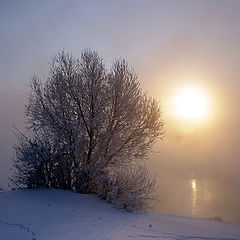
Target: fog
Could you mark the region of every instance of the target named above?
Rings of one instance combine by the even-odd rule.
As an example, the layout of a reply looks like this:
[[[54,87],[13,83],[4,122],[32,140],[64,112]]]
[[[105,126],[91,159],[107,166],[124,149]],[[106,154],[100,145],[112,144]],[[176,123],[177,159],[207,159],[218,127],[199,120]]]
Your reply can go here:
[[[165,1],[64,1],[13,1],[0,1],[0,79],[1,83],[0,92],[0,187],[7,189],[9,171],[14,152],[12,147],[15,141],[13,130],[14,126],[20,129],[24,129],[24,106],[29,92],[28,83],[34,73],[45,79],[49,68],[48,61],[59,51],[63,49],[71,52],[77,57],[84,48],[97,49],[109,65],[115,59],[119,57],[126,58],[139,75],[139,79],[144,90],[161,101],[166,132],[165,140],[156,144],[147,164],[158,177],[161,204],[156,207],[160,212],[172,214],[191,215],[191,206],[181,209],[176,206],[191,201],[191,188],[187,185],[192,179],[196,179],[201,187],[199,204],[205,205],[198,212],[198,216],[213,217],[217,215],[229,221],[240,222],[239,216],[233,216],[233,212],[240,212],[239,173],[240,162],[239,137],[240,115],[239,100],[240,54],[239,50],[240,34],[239,24],[240,20],[240,2],[228,0],[204,1],[181,1],[175,0]],[[213,101],[212,117],[204,127],[190,127],[191,131],[186,132],[181,124],[170,116],[168,109],[168,100],[175,88],[187,84],[196,84],[208,90]],[[226,213],[226,208],[231,208],[230,215]]]

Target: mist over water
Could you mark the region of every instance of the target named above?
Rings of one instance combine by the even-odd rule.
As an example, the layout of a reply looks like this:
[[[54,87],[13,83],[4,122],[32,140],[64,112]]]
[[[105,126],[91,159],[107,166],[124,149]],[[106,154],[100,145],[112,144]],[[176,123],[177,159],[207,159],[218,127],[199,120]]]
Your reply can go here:
[[[153,210],[163,214],[165,214],[209,218],[227,222],[240,224],[240,193],[239,180],[240,182],[238,171],[231,166],[235,161],[224,161],[219,158],[212,159],[212,162],[208,161],[200,154],[193,154],[190,149],[187,155],[186,151],[182,152],[178,151],[172,146],[172,150],[166,147],[171,144],[169,143],[162,143],[161,151],[157,154],[153,154],[148,164],[153,173],[157,176],[157,187],[160,200],[155,206]]]
[[[223,182],[215,180],[201,179],[202,178],[194,179],[189,178],[177,179],[177,178],[169,180],[170,179],[163,179],[159,178],[159,187],[161,202],[156,206],[154,210],[164,214],[168,214],[188,216],[207,218],[224,221],[232,223],[240,223],[240,209],[239,200],[240,192],[238,188],[229,185]],[[162,183],[167,180],[167,183]]]

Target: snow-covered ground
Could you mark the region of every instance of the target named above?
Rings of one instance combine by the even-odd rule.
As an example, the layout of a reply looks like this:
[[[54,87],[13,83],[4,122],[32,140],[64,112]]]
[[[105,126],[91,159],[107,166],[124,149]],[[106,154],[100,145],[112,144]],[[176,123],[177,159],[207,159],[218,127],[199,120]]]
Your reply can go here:
[[[151,239],[166,239],[181,240],[196,239],[213,240],[217,239],[224,240],[235,240],[240,239],[240,225],[224,223],[206,219],[200,219],[188,217],[181,217],[164,215],[149,213],[129,213],[112,207],[94,196],[78,194],[67,191],[48,189],[40,189],[38,190],[25,190],[2,192],[0,194],[0,239],[3,240],[70,240],[100,240]]]

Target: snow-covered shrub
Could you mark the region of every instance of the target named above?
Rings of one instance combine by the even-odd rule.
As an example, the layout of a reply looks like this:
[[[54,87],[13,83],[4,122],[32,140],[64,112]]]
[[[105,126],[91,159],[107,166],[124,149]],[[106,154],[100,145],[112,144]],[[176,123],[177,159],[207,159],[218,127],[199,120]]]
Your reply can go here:
[[[75,192],[82,193],[94,193],[96,192],[92,176],[93,176],[93,171],[89,168],[86,167],[82,169],[76,169],[73,173],[72,188]]]
[[[48,150],[41,141],[37,141],[36,139],[31,139],[21,135],[18,135],[18,143],[14,146],[15,150],[15,155],[13,167],[14,167],[10,185],[14,188],[33,188],[43,186],[48,186],[48,178],[49,176],[47,172],[49,167],[48,153],[47,152]]]
[[[131,166],[120,167],[116,168],[112,168],[109,172],[102,177],[102,180],[99,185],[98,192],[99,197],[114,205],[115,207],[125,209],[128,211],[143,210],[149,208],[152,201],[157,200],[155,185],[156,182],[154,177],[151,176],[148,170],[144,165],[135,164]]]

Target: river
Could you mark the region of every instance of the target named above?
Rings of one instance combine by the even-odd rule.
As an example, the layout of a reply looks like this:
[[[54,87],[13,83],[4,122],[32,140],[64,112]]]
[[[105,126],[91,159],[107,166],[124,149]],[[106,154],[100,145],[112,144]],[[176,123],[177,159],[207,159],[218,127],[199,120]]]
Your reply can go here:
[[[169,180],[165,175],[164,178],[158,177],[159,201],[153,210],[165,214],[187,216],[216,219],[214,220],[240,224],[240,186],[236,183],[225,182],[220,179],[208,179],[192,177],[181,178],[169,176]]]

